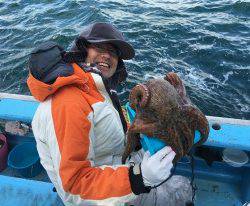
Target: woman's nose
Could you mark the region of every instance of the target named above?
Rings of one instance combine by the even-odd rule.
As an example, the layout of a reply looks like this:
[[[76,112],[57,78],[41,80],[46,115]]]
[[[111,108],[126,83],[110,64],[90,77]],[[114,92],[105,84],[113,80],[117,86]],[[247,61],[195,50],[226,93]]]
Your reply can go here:
[[[102,57],[109,58],[111,57],[110,53],[107,51],[103,52],[101,54]]]

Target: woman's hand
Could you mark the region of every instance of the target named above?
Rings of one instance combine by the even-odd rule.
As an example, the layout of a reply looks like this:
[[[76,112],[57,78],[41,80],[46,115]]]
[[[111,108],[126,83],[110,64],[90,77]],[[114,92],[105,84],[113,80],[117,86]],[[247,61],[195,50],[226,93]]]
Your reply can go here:
[[[159,184],[163,181],[167,179],[169,177],[171,168],[173,167],[173,163],[172,162],[176,154],[168,145],[153,155],[151,157],[149,151],[145,152],[143,159],[141,163],[141,169],[144,185],[152,187]]]

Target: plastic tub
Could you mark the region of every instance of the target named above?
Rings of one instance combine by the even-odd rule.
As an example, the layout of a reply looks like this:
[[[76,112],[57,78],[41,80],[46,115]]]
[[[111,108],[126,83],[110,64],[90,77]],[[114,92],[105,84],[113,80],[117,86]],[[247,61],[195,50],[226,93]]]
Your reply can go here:
[[[36,144],[34,143],[28,142],[30,143],[25,143],[18,145],[13,148],[9,154],[8,159],[8,164],[11,168],[15,169],[24,177],[30,178],[35,176],[39,174],[40,173],[42,169],[42,165],[40,163],[40,159],[36,148]]]
[[[241,167],[246,164],[248,163],[249,159],[247,155],[244,151],[236,149],[227,148],[223,150],[223,155],[222,157],[225,162],[230,165],[234,167]]]
[[[4,170],[7,166],[7,159],[8,151],[8,147],[7,143],[6,138],[3,134],[0,134],[0,172]]]

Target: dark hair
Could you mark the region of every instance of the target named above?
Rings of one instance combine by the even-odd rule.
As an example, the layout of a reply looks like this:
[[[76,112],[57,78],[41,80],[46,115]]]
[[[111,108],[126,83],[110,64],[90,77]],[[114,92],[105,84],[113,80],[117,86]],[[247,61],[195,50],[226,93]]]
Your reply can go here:
[[[109,78],[108,79],[109,83],[110,81],[110,88],[112,89],[116,89],[118,85],[125,81],[128,75],[125,65],[122,59],[119,58],[117,67],[115,73]]]

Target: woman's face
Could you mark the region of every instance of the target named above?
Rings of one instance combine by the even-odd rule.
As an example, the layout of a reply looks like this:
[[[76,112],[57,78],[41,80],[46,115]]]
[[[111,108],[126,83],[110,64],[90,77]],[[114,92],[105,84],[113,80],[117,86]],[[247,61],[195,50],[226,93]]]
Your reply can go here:
[[[98,69],[101,71],[102,75],[106,78],[110,78],[115,73],[118,63],[118,59],[119,55],[117,50],[110,44],[102,44],[98,43],[100,44],[90,44],[87,49],[88,53],[88,55],[86,59],[86,63],[92,63],[96,64]]]

